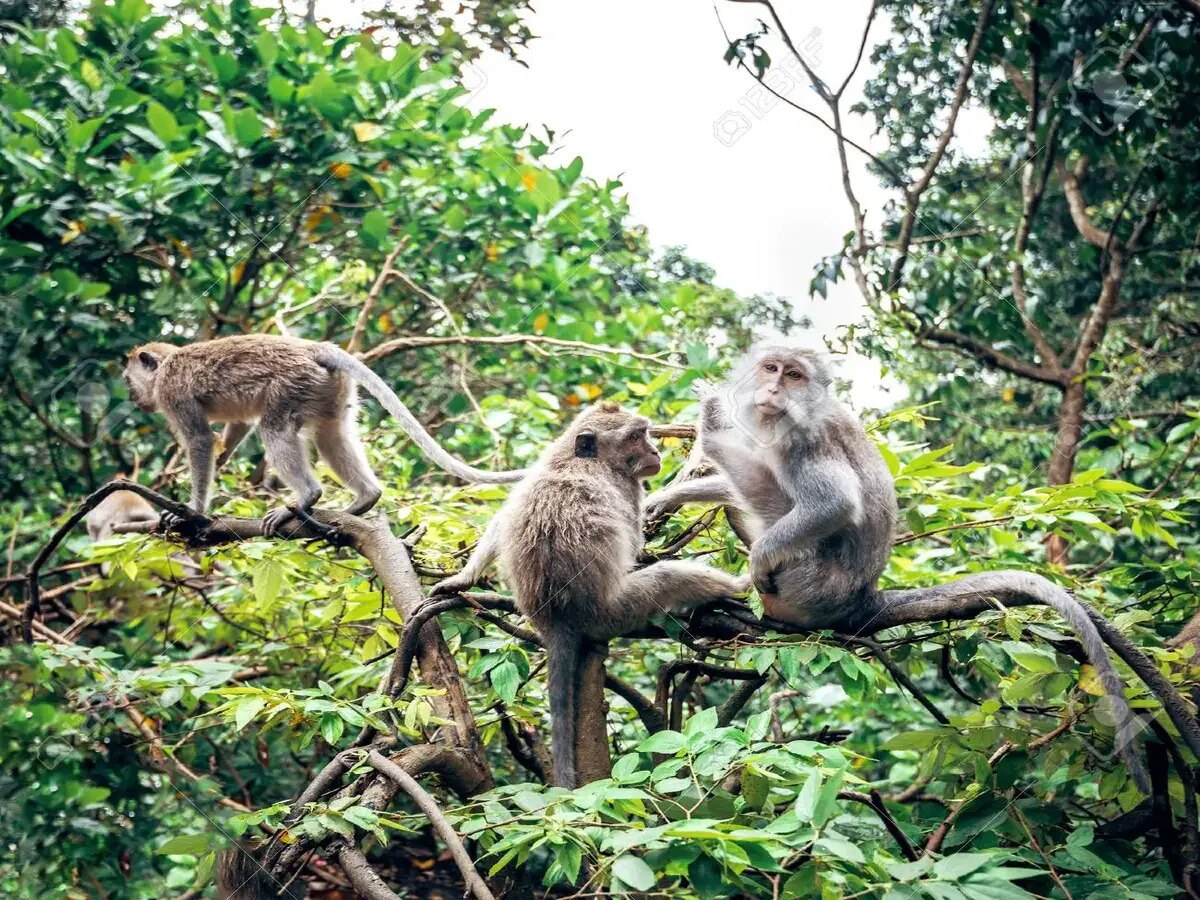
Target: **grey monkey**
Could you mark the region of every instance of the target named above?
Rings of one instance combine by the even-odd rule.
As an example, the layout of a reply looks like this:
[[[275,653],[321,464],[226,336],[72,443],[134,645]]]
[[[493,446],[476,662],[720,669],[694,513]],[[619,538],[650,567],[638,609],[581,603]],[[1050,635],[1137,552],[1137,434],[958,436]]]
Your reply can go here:
[[[575,787],[580,650],[584,639],[606,640],[643,625],[657,611],[671,612],[749,590],[749,581],[691,561],[662,561],[634,569],[643,541],[641,480],[660,471],[661,457],[648,438],[649,421],[606,402],[585,411],[555,440],[489,524],[462,572],[435,585],[434,594],[462,592],[478,581],[489,564],[499,555],[521,612],[536,626],[545,643],[549,666],[548,687],[556,784]]]
[[[673,484],[647,498],[647,513],[652,519],[689,502],[715,502],[739,508],[749,520],[751,577],[768,616],[806,628],[862,632],[889,607],[934,601],[942,605],[987,596],[1003,599],[1017,594],[1054,609],[1073,627],[1110,700],[1117,725],[1117,742],[1132,778],[1148,792],[1148,777],[1136,748],[1134,719],[1123,694],[1122,683],[1087,607],[1066,591],[1035,573],[1011,570],[974,574],[931,588],[881,591],[877,585],[889,559],[897,508],[894,484],[883,458],[855,416],[831,395],[832,376],[819,355],[811,350],[765,345],[753,348],[720,389],[702,388],[698,437],[703,454],[716,466],[720,474]]]
[[[424,428],[390,387],[358,359],[333,344],[269,335],[256,334],[226,337],[180,346],[163,343],[148,343],[131,351],[123,374],[132,400],[145,411],[161,411],[187,453],[192,483],[190,507],[201,514],[207,512],[214,470],[225,462],[257,422],[271,466],[298,496],[297,511],[305,518],[323,492],[310,467],[304,434],[310,431],[318,452],[355,496],[346,513],[361,514],[373,508],[383,492],[368,463],[357,429],[356,382],[362,384],[388,411],[429,458],[448,473],[468,481],[509,484],[522,478],[524,471],[487,472],[473,467],[448,454]],[[271,511],[264,519],[264,533],[273,534],[297,513],[287,507]],[[214,462],[212,422],[226,422],[223,453]]]

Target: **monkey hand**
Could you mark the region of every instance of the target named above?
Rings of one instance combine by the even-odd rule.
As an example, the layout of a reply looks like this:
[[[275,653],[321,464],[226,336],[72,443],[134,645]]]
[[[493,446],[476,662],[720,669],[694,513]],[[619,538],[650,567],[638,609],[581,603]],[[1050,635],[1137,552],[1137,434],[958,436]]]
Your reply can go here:
[[[295,511],[288,507],[281,507],[268,512],[263,518],[263,535],[267,537],[274,536],[282,526],[296,517]]]
[[[473,586],[476,581],[467,574],[460,572],[437,583],[431,590],[431,596],[442,596],[463,593]]]
[[[775,595],[778,591],[776,580],[776,570],[769,563],[761,552],[756,552],[757,546],[751,550],[750,567],[750,574],[755,590],[761,595]]]

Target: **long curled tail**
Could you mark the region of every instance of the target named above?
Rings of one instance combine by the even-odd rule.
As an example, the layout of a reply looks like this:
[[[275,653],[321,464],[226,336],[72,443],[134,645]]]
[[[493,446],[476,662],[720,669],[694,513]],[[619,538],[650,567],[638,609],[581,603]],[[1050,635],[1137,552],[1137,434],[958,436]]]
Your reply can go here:
[[[916,621],[932,621],[942,618],[963,618],[971,600],[980,601],[982,609],[992,600],[1015,605],[1038,603],[1054,609],[1074,630],[1089,662],[1095,669],[1106,694],[1112,721],[1116,729],[1115,744],[1130,774],[1143,793],[1150,793],[1149,777],[1138,749],[1137,736],[1141,729],[1125,698],[1121,679],[1089,614],[1089,607],[1060,587],[1040,576],[1019,570],[1003,570],[969,575],[944,585],[929,588],[883,591],[879,597],[879,615],[872,629],[879,629],[895,618]],[[905,615],[916,612],[915,603],[923,607],[916,616]]]
[[[515,470],[494,472],[478,469],[452,456],[430,435],[393,390],[377,374],[355,357],[335,345],[322,343],[317,346],[316,362],[327,370],[346,374],[358,382],[387,409],[408,435],[421,449],[428,458],[448,473],[464,480],[479,483],[501,484],[520,481],[529,470]]]
[[[557,628],[551,627],[545,635],[548,664],[548,689],[550,704],[554,784],[570,789],[576,787],[576,736],[578,721],[577,697],[579,688],[578,673],[581,642],[580,635],[565,627]]]
[[[218,897],[222,900],[300,900],[304,893],[302,884],[293,883],[285,889],[282,881],[271,876],[246,845],[239,843],[220,854],[217,869]]]

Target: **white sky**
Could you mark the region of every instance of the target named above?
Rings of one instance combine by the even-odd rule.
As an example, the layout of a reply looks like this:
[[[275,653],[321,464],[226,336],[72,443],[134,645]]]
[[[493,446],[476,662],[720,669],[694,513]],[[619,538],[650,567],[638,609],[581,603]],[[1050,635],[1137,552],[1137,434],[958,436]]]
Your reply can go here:
[[[620,177],[626,188],[635,220],[647,226],[655,245],[679,244],[716,269],[718,282],[745,294],[771,291],[791,298],[815,325],[804,341],[817,347],[841,325],[862,319],[865,308],[854,284],[844,280],[829,290],[828,299],[807,297],[814,264],[837,249],[852,220],[843,192],[832,135],[797,111],[766,96],[749,75],[722,61],[726,43],[712,5],[684,0],[576,0],[570,3],[541,2],[530,23],[537,37],[523,57],[528,69],[493,54],[478,63],[487,81],[469,102],[475,108],[496,107],[498,120],[555,128],[564,161],[578,153],[592,178]],[[870,2],[846,0],[838,4],[779,4],[792,39],[826,81],[839,84],[852,65]],[[842,364],[840,374],[854,381],[854,405],[886,406],[878,365],[860,358]],[[754,29],[763,7],[721,2],[719,11],[732,38]],[[822,106],[805,82],[781,65],[777,86],[793,100],[815,110]],[[858,159],[852,158],[856,189],[867,208],[879,209],[886,196]],[[868,123],[853,116],[847,130],[862,143],[870,137]],[[846,108],[859,97],[860,76],[847,92]],[[885,33],[877,21],[872,38]]]
[[[555,130],[558,159],[584,158],[586,174],[597,180],[619,178],[625,186],[635,221],[647,226],[655,246],[680,245],[716,270],[718,283],[746,294],[770,291],[791,298],[814,325],[800,339],[816,348],[867,312],[850,278],[829,287],[827,299],[807,297],[815,263],[838,249],[852,222],[831,134],[815,121],[765,94],[747,74],[723,61],[726,43],[712,5],[691,0],[540,0],[528,23],[537,38],[522,55],[528,68],[491,53],[464,79],[475,92],[466,102],[474,109],[496,108],[495,121]],[[779,3],[777,7],[798,49],[827,83],[839,85],[854,63],[870,0],[843,0],[838,4]],[[838,374],[853,381],[853,406],[887,407],[903,398],[902,390],[883,381],[878,363],[852,356],[840,364]],[[889,195],[865,169],[862,156],[851,150],[850,160],[855,189],[872,225]],[[775,61],[776,89],[818,113],[824,106],[782,56]],[[757,4],[716,1],[731,38],[754,30],[765,9]],[[972,150],[981,147],[989,126],[986,116],[967,108],[957,129]],[[843,112],[848,136],[878,150],[867,120]],[[317,13],[343,24],[357,17],[345,4],[324,0]],[[842,100],[845,111],[859,99],[870,61],[866,59]],[[866,55],[885,33],[887,21],[875,21]]]

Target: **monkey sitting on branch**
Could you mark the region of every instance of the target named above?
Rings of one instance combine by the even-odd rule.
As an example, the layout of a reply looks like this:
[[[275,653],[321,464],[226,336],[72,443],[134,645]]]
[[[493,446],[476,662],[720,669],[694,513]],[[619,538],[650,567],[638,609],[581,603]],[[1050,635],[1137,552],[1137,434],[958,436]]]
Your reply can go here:
[[[717,502],[747,513],[750,542],[750,575],[768,616],[803,628],[872,633],[890,624],[958,617],[981,601],[1040,603],[1055,610],[1071,625],[1111,701],[1117,727],[1116,742],[1130,774],[1145,793],[1150,784],[1136,745],[1136,728],[1117,673],[1088,607],[1060,587],[1033,573],[1011,570],[973,574],[938,587],[881,591],[877,585],[890,556],[897,505],[893,479],[879,451],[854,415],[831,395],[832,373],[815,351],[777,346],[754,347],[720,388],[700,387],[700,414],[697,435],[702,453],[717,467],[719,474],[676,483],[649,496],[646,507],[651,520],[690,502]]]
[[[463,571],[435,585],[433,594],[460,593],[476,583],[492,560],[499,556],[516,595],[517,607],[539,630],[547,649],[555,783],[568,788],[575,786],[580,660],[583,639],[606,640],[640,627],[656,612],[672,612],[749,590],[749,580],[690,561],[662,561],[634,570],[642,546],[643,480],[661,469],[661,457],[649,440],[649,421],[607,401],[584,411],[548,449],[489,524]]]
[[[257,421],[269,463],[298,498],[297,507],[273,510],[264,517],[264,535],[271,535],[297,515],[309,526],[318,527],[308,514],[323,493],[309,462],[305,432],[310,432],[319,454],[355,497],[345,512],[357,516],[373,508],[383,492],[369,465],[357,428],[356,381],[376,398],[432,461],[454,476],[473,482],[510,483],[523,478],[524,471],[487,472],[473,467],[448,454],[424,428],[390,387],[358,359],[335,345],[287,337],[257,334],[226,337],[181,346],[150,342],[131,351],[123,374],[133,402],[146,412],[161,411],[188,458],[192,486],[189,507],[206,515],[215,468],[222,466]],[[221,456],[214,463],[212,422],[227,423]],[[164,524],[175,525],[175,518],[166,514]]]

